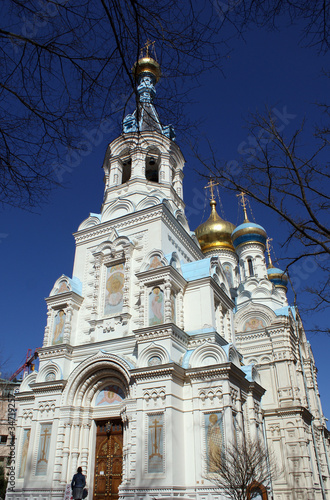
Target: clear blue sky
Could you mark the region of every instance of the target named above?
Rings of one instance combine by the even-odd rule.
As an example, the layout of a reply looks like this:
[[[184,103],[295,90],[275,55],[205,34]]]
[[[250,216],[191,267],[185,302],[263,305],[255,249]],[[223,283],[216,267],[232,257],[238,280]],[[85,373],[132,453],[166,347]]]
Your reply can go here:
[[[104,136],[104,140],[70,172],[65,173],[63,179],[66,188],[54,191],[49,201],[39,212],[31,213],[9,208],[2,210],[0,228],[1,275],[2,287],[1,315],[2,319],[1,353],[2,371],[7,374],[15,371],[24,361],[27,349],[41,346],[46,322],[46,308],[44,297],[48,296],[56,279],[63,273],[71,277],[74,254],[74,241],[72,234],[90,212],[99,212],[103,195],[103,172],[101,168],[106,147],[121,131]],[[191,118],[199,123],[200,134],[207,137],[224,159],[230,160],[239,157],[239,146],[247,137],[248,133],[243,128],[243,119],[248,113],[263,108],[265,104],[275,106],[281,112],[285,106],[288,112],[296,116],[289,126],[294,130],[306,116],[312,125],[317,119],[313,102],[326,100],[328,93],[328,81],[320,76],[328,60],[323,56],[318,56],[315,49],[304,48],[299,45],[300,35],[297,27],[287,27],[276,33],[255,29],[246,35],[246,40],[233,40],[231,56],[222,61],[223,75],[214,71],[206,73],[200,78],[200,87],[193,91],[194,102],[188,109]],[[200,167],[189,151],[188,146],[183,146],[183,152],[187,161],[185,168],[184,194],[191,230],[208,217],[208,207],[204,208],[204,182],[196,172]],[[328,392],[330,337],[323,335],[315,335],[310,339],[319,371],[318,379],[325,415],[330,417],[330,398]],[[277,257],[284,256],[279,244],[283,235],[282,227],[277,217],[253,204],[254,215],[257,222],[263,225],[273,239]],[[234,223],[239,223],[236,196],[220,193],[226,217]],[[310,328],[316,322],[325,324],[328,316],[324,313],[316,318],[311,315],[305,317],[305,329]],[[179,135],[176,142],[182,146]],[[305,300],[303,293],[299,299]]]

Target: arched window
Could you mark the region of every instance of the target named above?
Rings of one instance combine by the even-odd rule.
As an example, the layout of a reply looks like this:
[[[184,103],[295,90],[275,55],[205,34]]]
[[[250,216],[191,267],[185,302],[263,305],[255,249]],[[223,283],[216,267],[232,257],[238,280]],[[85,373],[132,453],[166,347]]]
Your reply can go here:
[[[160,159],[159,152],[155,149],[150,149],[148,152],[146,159],[145,168],[145,175],[147,180],[153,182],[159,182],[159,173]]]
[[[129,158],[122,161],[122,184],[126,183],[130,179],[131,175],[131,159]]]
[[[126,149],[122,150],[119,156],[120,160],[119,165],[119,167],[121,171],[121,184],[125,183],[130,179],[131,175],[131,167],[132,163],[131,156],[131,152],[129,148],[124,148]],[[120,179],[119,177],[119,181],[120,183]]]
[[[249,276],[254,276],[254,272],[252,259],[250,258],[247,259],[248,266]]]

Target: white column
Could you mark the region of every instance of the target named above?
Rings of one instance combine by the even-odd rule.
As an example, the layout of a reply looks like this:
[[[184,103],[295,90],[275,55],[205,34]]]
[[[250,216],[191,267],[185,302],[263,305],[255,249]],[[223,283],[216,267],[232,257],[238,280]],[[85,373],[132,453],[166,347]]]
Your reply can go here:
[[[62,471],[62,475],[61,480],[63,483],[67,483],[68,477],[68,462],[70,451],[70,445],[71,427],[71,423],[69,422],[65,422],[64,425],[64,432],[65,430],[63,448]]]
[[[80,463],[81,466],[84,474],[86,473],[88,464],[89,448],[89,438],[91,426],[91,422],[88,422],[83,424],[82,437],[82,449]]]
[[[71,473],[73,474],[76,472],[78,464],[79,450],[79,442],[81,425],[78,421],[73,424],[73,449],[71,455]]]

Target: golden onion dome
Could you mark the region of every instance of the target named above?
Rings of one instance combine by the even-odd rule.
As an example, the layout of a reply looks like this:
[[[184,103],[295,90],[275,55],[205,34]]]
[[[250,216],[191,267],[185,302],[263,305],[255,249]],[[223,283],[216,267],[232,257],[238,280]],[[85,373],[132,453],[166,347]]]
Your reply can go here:
[[[146,72],[150,73],[155,76],[156,82],[156,84],[159,80],[161,75],[161,71],[160,66],[157,61],[150,57],[146,56],[141,58],[133,65],[132,71],[135,79],[137,80],[139,75]]]
[[[215,250],[229,250],[234,251],[231,235],[236,225],[222,219],[218,214],[216,210],[216,202],[213,198],[210,202],[211,210],[211,214],[207,221],[198,226],[195,231],[196,236],[200,244],[203,253],[211,252]]]

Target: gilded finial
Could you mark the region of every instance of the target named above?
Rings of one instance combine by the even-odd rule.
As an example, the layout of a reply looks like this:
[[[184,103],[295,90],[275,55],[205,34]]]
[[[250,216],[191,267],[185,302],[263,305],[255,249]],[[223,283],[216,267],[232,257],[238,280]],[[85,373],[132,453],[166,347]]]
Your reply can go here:
[[[145,58],[143,57],[149,58],[151,57],[157,61],[156,53],[155,48],[155,41],[152,41],[148,39],[147,40],[144,46],[140,50],[140,59]],[[153,56],[150,55],[152,49],[153,54]],[[145,50],[145,54],[144,56],[144,52]],[[151,49],[149,52],[150,47]]]
[[[220,184],[215,182],[214,181],[211,177],[209,183],[203,188],[206,189],[210,189],[211,202],[215,201],[214,188],[216,186]]]
[[[155,81],[152,83],[156,83],[160,80],[161,72],[160,66],[157,61],[156,53],[154,45],[156,43],[149,40],[147,41],[140,51],[140,57],[138,61],[134,65],[132,69],[134,77],[139,84],[140,80],[140,75],[144,75],[147,73],[154,76]]]
[[[242,192],[236,195],[239,199],[240,197],[240,202],[243,208],[244,215],[244,219],[243,223],[245,223],[249,222],[249,218],[248,220],[246,205],[247,207],[247,200],[246,195],[242,190]]]
[[[271,257],[270,248],[271,241],[273,241],[273,239],[268,237],[266,241],[266,249],[268,257],[268,259],[269,263],[268,268],[274,268]]]

